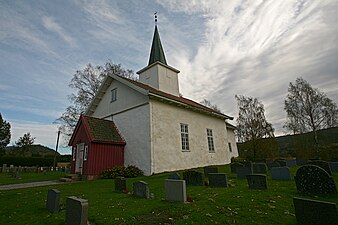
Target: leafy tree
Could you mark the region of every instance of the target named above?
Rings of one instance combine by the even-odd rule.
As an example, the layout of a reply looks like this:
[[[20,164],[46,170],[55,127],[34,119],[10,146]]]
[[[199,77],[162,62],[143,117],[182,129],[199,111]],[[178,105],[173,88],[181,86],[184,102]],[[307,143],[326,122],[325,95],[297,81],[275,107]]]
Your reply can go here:
[[[60,118],[59,118],[54,122],[60,124],[60,128],[66,139],[70,137],[81,113],[85,112],[88,107],[98,91],[100,86],[105,78],[109,74],[115,74],[131,79],[135,80],[136,78],[132,70],[123,68],[120,64],[114,64],[110,60],[103,66],[93,66],[89,64],[82,70],[78,70],[74,75],[69,85],[75,92],[68,96],[70,104]]]
[[[314,145],[316,152],[318,158],[319,156],[319,147],[317,131],[323,129],[338,126],[338,109],[336,104],[330,99],[324,93],[317,89],[312,87],[307,81],[300,77],[301,78],[297,78],[295,83],[290,82],[287,96],[284,102],[284,108],[287,114],[287,120],[284,126],[285,129],[294,133],[295,134],[299,134],[311,131],[313,134]]]
[[[28,132],[26,133],[15,142],[15,144],[19,147],[23,147],[32,145],[34,143],[35,137],[32,137],[30,133],[31,132]]]
[[[4,153],[5,148],[10,142],[11,137],[11,133],[10,128],[11,128],[10,123],[3,119],[1,113],[0,114],[0,155],[1,157]]]
[[[274,145],[270,144],[266,146],[264,141],[260,141],[264,138],[272,138],[274,143],[274,130],[271,124],[267,122],[264,112],[264,105],[256,98],[235,95],[237,101],[239,110],[239,115],[237,119],[237,127],[236,134],[239,142],[247,142],[247,150],[252,152],[251,157],[254,161],[259,156],[267,157],[267,156],[271,157],[272,153],[267,154],[267,152],[275,151],[276,149]],[[258,154],[260,150],[260,155]]]
[[[212,109],[217,112],[221,113],[221,111],[219,107],[215,104],[212,104],[211,101],[210,101],[206,99],[202,99],[204,100],[199,103],[203,105],[204,105]]]

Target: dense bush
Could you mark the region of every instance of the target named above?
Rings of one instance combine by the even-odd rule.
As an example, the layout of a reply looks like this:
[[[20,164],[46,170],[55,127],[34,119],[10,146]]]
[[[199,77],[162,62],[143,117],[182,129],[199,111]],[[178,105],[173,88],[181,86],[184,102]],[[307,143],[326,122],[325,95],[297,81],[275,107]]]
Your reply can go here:
[[[144,172],[135,166],[129,165],[128,167],[120,166],[115,166],[114,168],[106,170],[102,172],[101,177],[105,179],[114,179],[119,176],[129,178],[140,176],[142,176]]]

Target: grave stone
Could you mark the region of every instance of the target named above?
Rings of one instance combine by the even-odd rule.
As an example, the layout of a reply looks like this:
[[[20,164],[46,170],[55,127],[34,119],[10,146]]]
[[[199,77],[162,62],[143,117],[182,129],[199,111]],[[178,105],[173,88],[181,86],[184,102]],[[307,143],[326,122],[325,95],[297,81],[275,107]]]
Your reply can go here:
[[[78,198],[74,196],[73,196],[66,198],[66,224],[69,225],[87,225],[88,223],[88,201],[84,199]]]
[[[60,191],[56,189],[50,189],[52,190],[48,190],[47,199],[46,207],[48,211],[53,213],[54,212],[59,212],[60,208]]]
[[[228,187],[228,183],[227,176],[225,173],[209,173],[208,180],[209,178],[209,186],[212,187]]]
[[[204,176],[207,177],[208,177],[208,174],[211,173],[218,173],[218,168],[215,166],[208,166],[204,167]]]
[[[280,167],[284,167],[287,166],[286,160],[274,160],[280,164]]]
[[[125,192],[127,186],[126,185],[126,179],[123,177],[116,177],[115,180],[115,192]]]
[[[307,164],[314,165],[318,166],[325,170],[329,175],[332,175],[332,173],[328,162],[321,160],[311,160],[310,162],[309,160]]]
[[[306,164],[307,162],[307,160],[301,158],[297,158],[296,160],[296,164],[299,166],[302,166]]]
[[[186,182],[186,185],[192,185],[199,186],[203,186],[204,182],[204,178],[203,173],[197,171],[189,170],[184,172],[183,173],[183,178]]]
[[[253,169],[253,173],[261,174],[262,172],[263,174],[267,173],[267,169],[268,169],[266,164],[264,163],[253,163],[252,166]]]
[[[286,166],[291,167],[298,165],[297,164],[296,160],[294,159],[290,159],[292,160],[286,160]]]
[[[237,178],[242,179],[246,179],[246,176],[252,174],[253,174],[252,167],[237,167],[236,174],[237,172]]]
[[[329,167],[330,165],[331,172],[335,172],[333,173],[338,172],[338,162],[329,162]]]
[[[248,161],[245,161],[241,163],[245,166],[243,167],[252,167],[252,162]]]
[[[275,161],[271,161],[273,162],[268,162],[267,165],[270,170],[272,169],[270,168],[277,167],[281,167],[279,163]]]
[[[148,199],[149,197],[150,199],[150,195],[148,183],[147,183],[143,181],[137,181],[139,182],[134,182],[133,185],[133,194],[136,196]]]
[[[304,165],[297,170],[295,178],[295,181],[298,192],[317,195],[318,194],[337,194],[336,184],[335,184],[334,180],[325,170],[318,166],[314,165]]]
[[[335,203],[320,201],[301,198],[294,197],[293,200],[294,205],[295,209],[295,213],[297,221],[297,224],[302,225],[331,225],[338,224],[338,217],[336,205]]]
[[[231,173],[236,173],[237,168],[240,167],[244,167],[244,164],[236,162],[230,164],[231,169]]]
[[[179,174],[177,173],[173,173],[169,175],[167,179],[180,180],[181,180],[181,178]]]
[[[271,167],[271,172],[272,180],[284,180],[288,181],[291,180],[291,176],[290,171],[288,167],[273,167],[272,169]]]
[[[166,179],[165,182],[165,199],[168,201],[182,202],[182,203],[186,202],[187,197],[186,194],[186,184],[185,180],[178,180]]]
[[[2,169],[2,173],[6,173],[7,171],[7,164],[3,164]]]
[[[255,189],[266,190],[267,188],[267,176],[262,174],[251,174],[246,176],[249,187],[249,189]]]

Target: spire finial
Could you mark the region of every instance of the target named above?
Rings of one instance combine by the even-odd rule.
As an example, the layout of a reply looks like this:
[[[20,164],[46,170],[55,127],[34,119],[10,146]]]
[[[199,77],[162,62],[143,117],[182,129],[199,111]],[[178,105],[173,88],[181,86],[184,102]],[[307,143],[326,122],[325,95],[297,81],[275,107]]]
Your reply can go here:
[[[155,20],[155,24],[157,27],[157,12],[155,11],[154,16]]]

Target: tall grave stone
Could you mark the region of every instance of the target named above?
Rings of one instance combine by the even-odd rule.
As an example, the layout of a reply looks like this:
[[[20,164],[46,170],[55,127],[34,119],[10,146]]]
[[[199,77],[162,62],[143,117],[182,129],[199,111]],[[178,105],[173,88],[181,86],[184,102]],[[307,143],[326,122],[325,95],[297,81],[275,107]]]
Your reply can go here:
[[[236,162],[230,164],[231,172],[232,173],[238,173],[236,172],[238,167],[244,167],[244,164]]]
[[[267,177],[266,175],[258,174],[250,174],[252,175],[247,175],[247,180],[249,188],[250,189],[258,189],[263,190],[267,189]]]
[[[133,194],[136,196],[148,199],[149,197],[150,199],[150,195],[148,183],[147,183],[143,181],[137,181],[139,182],[134,182],[133,185]]]
[[[252,166],[254,175],[255,174],[263,174],[267,173],[267,169],[268,169],[266,164],[264,163],[253,163]]]
[[[7,164],[3,164],[2,169],[2,173],[6,173],[7,171]]]
[[[246,179],[246,176],[252,174],[253,174],[253,172],[252,167],[237,167],[236,172],[237,174],[237,178],[242,179]]]
[[[185,180],[178,180],[166,179],[165,182],[165,199],[168,201],[172,201],[185,203],[187,198],[186,193],[186,184]]]
[[[287,181],[291,180],[291,176],[290,171],[288,167],[275,167],[271,168],[271,174],[272,180],[282,180]]]
[[[209,181],[209,186],[212,187],[226,187],[228,186],[228,182],[227,175],[224,173],[209,173],[209,177],[208,175]]]
[[[208,177],[208,174],[211,173],[218,173],[218,168],[215,166],[208,166],[204,167],[204,176],[207,177]]]
[[[184,172],[183,173],[183,178],[186,182],[187,185],[203,186],[204,182],[204,178],[203,173],[197,171],[189,170]]]
[[[73,196],[66,198],[66,224],[69,225],[87,225],[88,221],[88,201],[84,199],[78,198],[74,196]]]
[[[53,213],[54,212],[58,212],[60,209],[60,191],[56,189],[50,189],[49,191],[48,189],[47,200],[46,207],[48,211]]]

